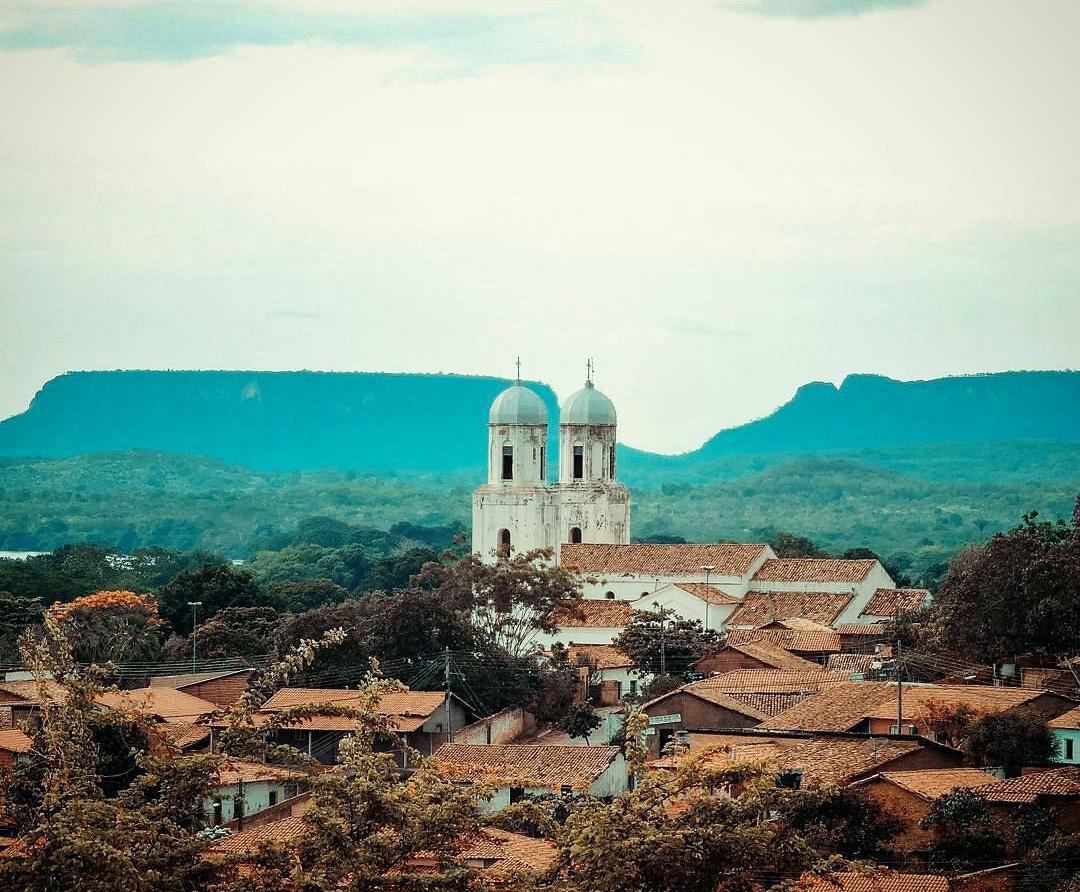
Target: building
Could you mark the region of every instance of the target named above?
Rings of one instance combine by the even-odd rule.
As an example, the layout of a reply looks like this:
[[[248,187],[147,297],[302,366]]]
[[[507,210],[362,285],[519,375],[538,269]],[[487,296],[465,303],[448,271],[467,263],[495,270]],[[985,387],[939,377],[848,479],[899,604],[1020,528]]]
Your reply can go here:
[[[236,703],[245,691],[249,680],[254,670],[247,668],[167,676],[155,676],[150,678],[149,683],[150,687],[165,687],[180,691],[210,702],[221,708],[226,708]]]
[[[1039,806],[1049,812],[1066,833],[1080,833],[1080,767],[1067,766],[1048,770],[1038,770],[998,782],[975,788],[989,802],[992,812],[1011,821],[1028,806]]]
[[[219,709],[215,704],[179,690],[167,687],[148,687],[131,690],[105,692],[98,697],[98,703],[110,709],[121,711],[145,713],[160,722],[169,723],[198,724],[213,715]]]
[[[878,871],[846,872],[836,872],[825,875],[808,873],[800,877],[790,892],[950,892],[956,888],[946,876],[927,874],[903,874],[883,869]]]
[[[0,730],[0,768],[9,770],[28,761],[32,745],[32,739],[22,731],[17,729]]]
[[[819,664],[803,658],[768,640],[751,640],[734,643],[730,643],[700,659],[694,666],[696,671],[708,674],[721,674],[735,670],[754,669],[782,669],[798,671],[814,671],[820,668]]]
[[[630,543],[630,498],[628,490],[616,481],[616,411],[611,400],[594,387],[590,373],[583,387],[562,403],[559,422],[559,469],[556,481],[548,480],[548,413],[542,399],[519,380],[497,396],[488,413],[488,480],[473,495],[473,551],[485,559],[494,560],[499,553],[525,553],[537,549],[550,549],[557,558],[563,543]]]
[[[1058,747],[1056,761],[1069,764],[1080,764],[1080,707],[1077,707],[1051,720],[1048,724],[1055,737]]]
[[[241,822],[246,817],[257,814],[296,796],[298,792],[298,783],[303,774],[289,769],[260,762],[229,758],[220,766],[216,780],[218,790],[204,802],[204,812],[211,824],[215,826],[233,821]]]
[[[959,789],[985,788],[988,784],[997,782],[998,778],[979,768],[949,768],[899,771],[884,771],[849,785],[879,803],[884,809],[901,818],[906,825],[903,833],[897,834],[892,844],[894,849],[906,853],[923,852],[932,837],[932,832],[921,827],[920,822],[929,814],[932,803],[938,798]]]
[[[500,810],[530,795],[559,794],[570,795],[586,793],[601,799],[619,795],[628,789],[628,777],[625,759],[617,746],[522,745],[494,745],[446,744],[434,754],[442,773],[447,779],[466,784],[488,784],[495,789],[489,799],[480,802],[481,811],[488,813]]]
[[[343,689],[283,688],[275,693],[262,707],[257,718],[265,723],[275,721],[282,725],[273,732],[280,742],[301,749],[325,765],[337,762],[338,746],[342,738],[351,734],[356,728],[355,719],[342,715],[314,713],[282,723],[284,713],[289,710],[322,706],[363,709],[368,706],[367,694],[363,691]],[[467,725],[467,712],[463,703],[455,696],[442,691],[420,691],[402,690],[384,694],[375,706],[376,713],[387,720],[388,729],[398,735],[405,745],[425,755],[430,755],[449,738],[449,732]]]
[[[585,645],[568,646],[568,657],[571,665],[582,669],[585,677],[585,697],[596,701],[601,705],[613,705],[619,702],[623,696],[636,696],[649,677],[639,672],[631,658],[613,645]]]

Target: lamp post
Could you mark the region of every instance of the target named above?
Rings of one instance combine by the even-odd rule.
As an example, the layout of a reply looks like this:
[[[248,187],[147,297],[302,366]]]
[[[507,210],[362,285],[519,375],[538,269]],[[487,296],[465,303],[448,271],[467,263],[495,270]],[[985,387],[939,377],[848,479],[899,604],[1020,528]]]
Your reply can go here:
[[[197,608],[202,605],[202,601],[194,601],[192,602],[187,602],[192,609],[193,622],[192,635],[192,672],[196,673],[196,634],[197,624],[196,622]]]
[[[704,630],[706,633],[709,629],[709,609],[710,605],[709,594],[709,579],[710,575],[716,568],[712,565],[704,565],[700,568],[705,572],[705,583],[706,587],[705,598],[705,621]]]

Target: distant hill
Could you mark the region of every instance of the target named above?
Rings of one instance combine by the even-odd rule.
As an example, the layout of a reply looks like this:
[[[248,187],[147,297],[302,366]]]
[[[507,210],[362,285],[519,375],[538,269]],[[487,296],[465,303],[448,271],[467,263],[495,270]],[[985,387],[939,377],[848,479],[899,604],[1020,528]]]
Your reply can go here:
[[[0,422],[0,455],[66,458],[84,454],[138,449],[206,456],[260,470],[292,470],[331,467],[391,473],[440,473],[482,469],[486,450],[486,416],[493,398],[512,382],[494,377],[410,374],[229,371],[116,371],[68,373],[48,381],[35,397],[26,412]],[[547,403],[552,420],[558,418],[555,394],[547,384],[529,382]]]
[[[404,476],[458,473],[475,478],[483,473],[487,410],[492,399],[510,381],[492,377],[379,373],[120,371],[68,373],[47,382],[26,412],[0,422],[0,455],[58,458],[135,449],[204,456],[262,471],[328,468]],[[751,475],[805,456],[828,455],[931,480],[1077,480],[1075,443],[1080,443],[1080,372],[1010,372],[907,382],[871,375],[851,375],[839,386],[818,382],[802,386],[791,400],[763,419],[720,432],[698,449],[679,456],[664,456],[622,446],[620,474],[631,485],[650,486],[669,481],[705,482]],[[552,421],[558,420],[556,396],[548,385],[532,383],[548,405]]]

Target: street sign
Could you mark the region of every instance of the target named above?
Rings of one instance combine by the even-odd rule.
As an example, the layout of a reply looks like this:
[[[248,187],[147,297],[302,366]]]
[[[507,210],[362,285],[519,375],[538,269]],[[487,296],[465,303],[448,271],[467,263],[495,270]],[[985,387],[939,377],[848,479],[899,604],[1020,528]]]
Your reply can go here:
[[[649,726],[668,724],[681,723],[681,714],[669,714],[671,715],[650,716],[649,721]]]

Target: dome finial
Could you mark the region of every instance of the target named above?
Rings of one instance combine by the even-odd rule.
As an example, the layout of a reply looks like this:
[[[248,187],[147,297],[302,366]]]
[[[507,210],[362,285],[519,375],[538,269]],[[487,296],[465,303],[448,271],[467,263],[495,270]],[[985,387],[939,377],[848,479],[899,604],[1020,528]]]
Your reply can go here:
[[[589,357],[586,365],[587,369],[586,386],[592,386],[592,378],[595,367],[592,357]]]
[[[516,359],[516,382],[519,386],[521,383],[521,377],[520,373],[521,371],[521,360],[519,354]]]

